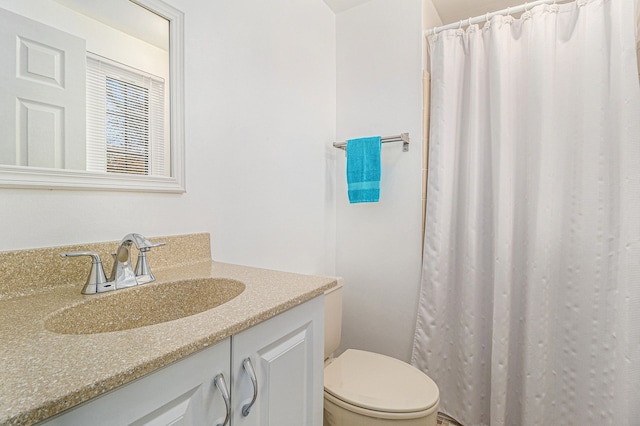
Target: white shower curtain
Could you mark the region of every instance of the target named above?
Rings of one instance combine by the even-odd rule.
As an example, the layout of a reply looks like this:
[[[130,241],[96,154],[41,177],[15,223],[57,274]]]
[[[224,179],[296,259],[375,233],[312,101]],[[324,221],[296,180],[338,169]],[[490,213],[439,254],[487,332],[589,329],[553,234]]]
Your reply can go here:
[[[432,376],[441,390],[441,410],[469,426],[575,425],[579,426],[640,425],[640,170],[640,92],[635,51],[635,5],[633,0],[581,0],[572,3],[539,6],[517,18],[498,16],[482,27],[445,31],[430,38],[431,122],[423,276],[412,363]]]

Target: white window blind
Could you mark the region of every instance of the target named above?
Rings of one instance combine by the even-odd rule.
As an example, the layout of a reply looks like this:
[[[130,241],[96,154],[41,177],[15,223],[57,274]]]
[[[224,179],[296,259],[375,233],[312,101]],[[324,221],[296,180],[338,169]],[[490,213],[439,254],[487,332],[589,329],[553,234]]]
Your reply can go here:
[[[87,170],[114,173],[146,175],[164,175],[164,81],[160,78],[92,54],[88,54],[87,61]]]

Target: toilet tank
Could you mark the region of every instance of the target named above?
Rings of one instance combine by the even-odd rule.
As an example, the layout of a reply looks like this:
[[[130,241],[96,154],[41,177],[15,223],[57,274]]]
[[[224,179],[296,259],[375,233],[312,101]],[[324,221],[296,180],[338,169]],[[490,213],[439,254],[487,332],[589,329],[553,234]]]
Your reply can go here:
[[[343,278],[337,278],[337,286],[330,289],[325,292],[325,307],[324,356],[325,360],[338,348],[341,339],[342,317],[342,302]]]

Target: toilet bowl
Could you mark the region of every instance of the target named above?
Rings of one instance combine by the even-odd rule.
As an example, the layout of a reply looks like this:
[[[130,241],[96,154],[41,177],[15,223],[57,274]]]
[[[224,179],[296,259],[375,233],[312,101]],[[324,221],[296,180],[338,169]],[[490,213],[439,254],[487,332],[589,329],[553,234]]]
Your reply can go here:
[[[421,371],[410,365],[394,358],[372,352],[349,349],[336,358],[331,358],[331,354],[337,349],[340,340],[342,317],[342,292],[343,282],[339,278],[337,286],[325,293],[325,359],[324,382],[324,426],[435,426],[439,401],[439,390],[434,381]]]

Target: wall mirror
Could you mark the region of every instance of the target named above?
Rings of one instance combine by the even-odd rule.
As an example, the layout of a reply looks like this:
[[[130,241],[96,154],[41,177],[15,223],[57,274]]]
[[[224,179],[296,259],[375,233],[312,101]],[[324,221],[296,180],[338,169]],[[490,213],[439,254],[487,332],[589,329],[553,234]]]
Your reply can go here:
[[[163,192],[185,192],[184,148],[183,13],[160,0],[0,0],[0,108],[0,187],[121,190]]]

